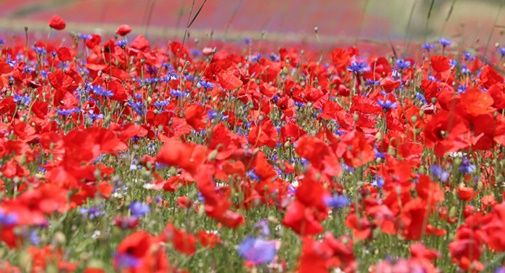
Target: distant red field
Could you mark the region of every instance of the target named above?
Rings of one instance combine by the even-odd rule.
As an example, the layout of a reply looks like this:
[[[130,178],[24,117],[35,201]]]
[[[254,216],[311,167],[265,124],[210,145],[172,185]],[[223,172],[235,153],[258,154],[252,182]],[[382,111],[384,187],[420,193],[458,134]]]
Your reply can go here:
[[[193,29],[207,29],[224,31],[228,30],[239,31],[261,31],[287,33],[298,33],[311,34],[317,25],[320,35],[357,35],[362,29],[365,35],[378,37],[386,35],[389,23],[383,19],[367,14],[368,27],[364,30],[361,23],[363,19],[362,12],[363,7],[359,1],[333,0],[321,0],[308,2],[303,0],[279,1],[209,0],[205,4],[197,19],[192,26]],[[70,22],[76,23],[115,24],[125,23],[133,25],[177,28],[184,28],[188,21],[191,6],[193,1],[170,0],[162,1],[148,0],[144,1],[134,0],[61,0],[57,1],[45,0],[38,1],[30,0],[7,0],[0,2],[0,14],[3,18],[36,20],[45,21],[54,14],[58,14]],[[198,8],[203,1],[195,1],[193,14]]]

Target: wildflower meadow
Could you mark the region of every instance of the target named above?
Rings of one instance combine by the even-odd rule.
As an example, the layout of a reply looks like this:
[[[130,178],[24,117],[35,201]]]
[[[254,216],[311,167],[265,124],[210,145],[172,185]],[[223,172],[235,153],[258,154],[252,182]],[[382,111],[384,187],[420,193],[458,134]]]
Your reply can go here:
[[[457,41],[442,38],[409,44],[408,50],[391,42],[383,44],[383,51],[367,45],[336,46],[325,50],[302,45],[268,45],[253,38],[238,42],[194,43],[191,39],[151,40],[133,32],[129,25],[120,25],[114,34],[89,34],[66,31],[66,20],[54,15],[46,26],[51,35],[41,40],[28,34],[15,38],[5,37],[0,42],[0,272],[160,273],[165,272],[297,272],[301,273],[364,272],[380,273],[505,272],[505,110],[505,47],[461,47]]]

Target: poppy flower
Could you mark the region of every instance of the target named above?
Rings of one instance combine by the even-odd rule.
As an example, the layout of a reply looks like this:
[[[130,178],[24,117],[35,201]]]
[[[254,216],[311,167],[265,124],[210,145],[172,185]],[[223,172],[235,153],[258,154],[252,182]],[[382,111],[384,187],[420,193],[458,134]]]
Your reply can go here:
[[[58,15],[54,15],[50,20],[49,22],[49,26],[54,29],[59,31],[65,29],[66,25],[65,21],[59,16]]]
[[[123,24],[119,26],[116,30],[116,34],[121,36],[125,36],[131,32],[132,30],[132,29],[129,25],[125,24]]]

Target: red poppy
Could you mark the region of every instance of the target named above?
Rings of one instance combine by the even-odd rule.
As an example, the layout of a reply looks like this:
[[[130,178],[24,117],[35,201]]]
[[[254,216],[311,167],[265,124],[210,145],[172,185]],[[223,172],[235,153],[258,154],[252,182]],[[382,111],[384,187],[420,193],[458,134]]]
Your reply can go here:
[[[473,87],[468,89],[461,97],[459,102],[459,106],[470,116],[474,116],[484,115],[492,113],[495,109],[492,107],[494,103],[492,96],[488,93],[482,91],[477,88]]]
[[[121,36],[125,36],[131,32],[132,30],[132,29],[129,25],[125,24],[123,24],[119,26],[116,30],[116,34],[120,35]]]
[[[54,15],[50,20],[49,22],[49,26],[54,29],[59,31],[65,29],[66,25],[65,21],[59,16],[58,15]]]

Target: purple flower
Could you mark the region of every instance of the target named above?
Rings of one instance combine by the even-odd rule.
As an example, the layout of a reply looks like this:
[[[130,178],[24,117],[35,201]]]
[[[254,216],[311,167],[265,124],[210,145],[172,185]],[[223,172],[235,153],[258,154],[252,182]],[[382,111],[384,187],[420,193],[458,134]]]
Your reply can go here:
[[[409,61],[407,61],[403,59],[398,59],[396,62],[396,66],[399,70],[403,70],[409,68],[411,66],[411,62]]]
[[[466,51],[464,53],[464,57],[465,61],[470,61],[474,59],[474,57],[470,52]]]
[[[257,222],[254,227],[259,229],[261,235],[264,236],[268,236],[270,235],[270,231],[268,223],[268,221],[264,219]]]
[[[384,184],[384,178],[380,176],[375,176],[373,180],[372,181],[372,185],[379,188],[382,188]]]
[[[444,48],[450,46],[452,42],[449,40],[445,38],[440,38],[439,41],[438,41],[440,45]]]
[[[277,251],[276,242],[272,240],[265,240],[261,238],[256,238],[249,235],[246,239],[241,242],[239,246],[238,252],[241,257],[254,264],[254,265],[267,264],[273,261],[276,255]]]
[[[505,47],[502,47],[498,48],[498,50],[502,58],[505,57]]]
[[[384,100],[379,99],[378,102],[379,106],[385,111],[390,111],[388,110],[395,109],[397,107],[397,103],[393,102],[392,102],[388,100],[382,101]]]
[[[162,100],[160,101],[156,101],[154,104],[154,105],[157,109],[161,111],[162,110],[169,104],[169,100]]]
[[[422,48],[426,50],[428,52],[430,52],[433,48],[434,50],[434,45],[433,45],[429,43],[424,43],[422,46]]]
[[[114,258],[115,263],[117,266],[118,267],[122,269],[127,268],[134,268],[138,266],[140,262],[138,258],[134,257],[133,255],[127,254],[116,254]]]
[[[463,158],[462,162],[459,167],[459,171],[463,174],[470,174],[475,172],[476,168],[477,167],[473,164],[471,164],[470,160],[467,158]]]
[[[148,214],[150,210],[149,206],[145,203],[138,201],[133,201],[129,206],[130,211],[132,216],[139,218],[144,216]]]
[[[420,100],[424,105],[425,103],[426,105],[427,101],[423,94],[418,92],[416,92],[416,99]]]
[[[207,115],[209,119],[209,120],[213,120],[218,117],[218,112],[212,109],[207,113]]]
[[[93,93],[100,96],[106,97],[108,98],[113,96],[113,92],[104,88],[100,86],[94,86],[93,89]]]
[[[209,89],[213,89],[214,85],[210,82],[202,80],[201,79],[198,83],[198,85],[202,87],[207,90]]]
[[[17,215],[12,213],[2,211],[1,209],[0,211],[0,225],[3,226],[8,226],[15,225],[17,222]]]
[[[145,109],[144,103],[140,101],[138,102],[137,102],[130,100],[129,102],[128,100],[128,105],[139,115],[141,116],[144,115]]]
[[[58,115],[65,116],[65,117],[68,116],[72,115],[73,113],[77,113],[81,110],[78,108],[74,108],[70,109],[58,109],[57,112]]]
[[[116,43],[116,45],[122,48],[125,48],[128,43],[128,41],[125,37],[125,39],[118,40]]]
[[[80,208],[79,210],[80,214],[87,218],[91,220],[95,219],[105,214],[102,207],[98,206],[91,206],[93,207],[85,208]]]
[[[186,96],[185,92],[178,90],[173,89],[173,90],[170,91],[170,93],[171,95],[176,97],[178,98]]]
[[[324,201],[327,207],[332,208],[332,209],[335,208],[340,209],[345,207],[349,205],[351,203],[350,202],[349,198],[343,195],[339,195],[337,194],[330,197],[326,197]]]
[[[440,165],[436,165],[436,164],[430,167],[431,174],[438,179],[443,182],[446,182],[449,176],[449,172],[445,171]]]
[[[254,181],[259,181],[260,179],[258,175],[253,171],[255,170],[251,170],[246,173],[249,179],[253,180]]]
[[[349,71],[357,74],[362,73],[368,71],[370,69],[367,63],[365,62],[361,62],[353,61],[350,66],[348,66],[347,70]]]
[[[13,95],[14,101],[15,103],[20,104],[26,106],[28,106],[29,105],[31,101],[31,97],[28,95],[19,95],[15,94]]]
[[[40,237],[38,235],[36,230],[31,230],[28,235],[29,239],[33,246],[34,245],[39,245],[40,243]]]

